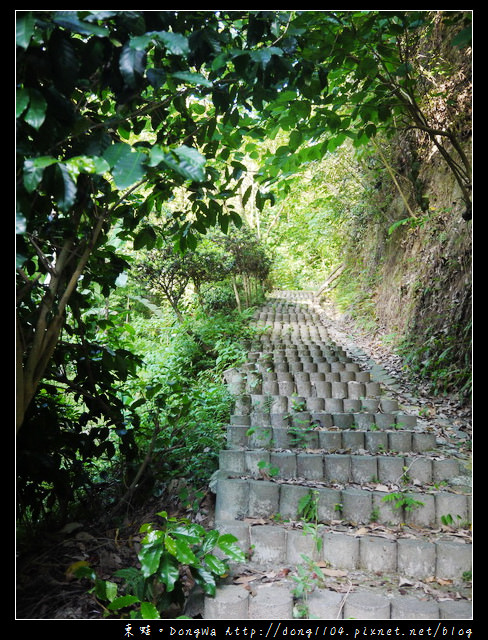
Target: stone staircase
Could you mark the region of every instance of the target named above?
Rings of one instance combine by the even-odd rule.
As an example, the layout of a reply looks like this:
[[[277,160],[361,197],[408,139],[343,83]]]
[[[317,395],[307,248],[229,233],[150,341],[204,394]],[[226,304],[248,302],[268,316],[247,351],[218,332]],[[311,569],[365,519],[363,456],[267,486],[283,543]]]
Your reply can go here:
[[[379,382],[330,338],[312,294],[305,292],[278,292],[256,313],[252,325],[258,330],[244,366],[226,372],[226,379],[235,401],[227,433],[227,448],[222,451],[214,485],[216,494],[215,528],[234,534],[250,560],[244,565],[236,565],[215,596],[204,598],[204,619],[289,619],[296,617],[315,619],[470,619],[472,615],[468,576],[472,566],[470,530],[471,516],[470,481],[461,459],[447,456],[437,443],[435,433],[418,425],[416,416],[404,413],[395,398],[385,394]]]

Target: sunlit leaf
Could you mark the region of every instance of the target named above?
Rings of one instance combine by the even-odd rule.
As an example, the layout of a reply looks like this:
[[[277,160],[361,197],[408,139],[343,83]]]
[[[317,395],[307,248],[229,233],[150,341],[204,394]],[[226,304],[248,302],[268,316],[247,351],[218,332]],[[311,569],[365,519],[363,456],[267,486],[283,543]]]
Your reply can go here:
[[[52,18],[53,22],[75,33],[86,35],[94,35],[102,37],[108,36],[110,32],[108,28],[86,22],[78,18],[75,11],[57,11]]]
[[[16,24],[16,44],[26,50],[28,46],[34,31],[35,21],[31,13],[30,12],[17,19]]]
[[[145,174],[143,163],[147,156],[143,153],[132,150],[131,146],[125,143],[117,143],[107,148],[103,156],[104,160],[106,160],[112,169],[112,173],[115,183],[120,190],[131,186],[142,179]]]
[[[141,602],[141,615],[143,619],[160,619],[160,615],[156,607],[152,603],[146,602]]]
[[[212,82],[205,78],[202,74],[189,72],[178,72],[172,74],[171,77],[181,82],[194,86],[198,86],[211,87],[213,86]]]

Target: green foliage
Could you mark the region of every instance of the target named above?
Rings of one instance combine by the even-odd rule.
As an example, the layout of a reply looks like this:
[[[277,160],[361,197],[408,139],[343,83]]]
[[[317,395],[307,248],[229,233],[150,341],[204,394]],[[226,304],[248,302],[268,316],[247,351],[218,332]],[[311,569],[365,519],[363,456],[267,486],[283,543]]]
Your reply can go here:
[[[247,228],[239,229],[231,228],[228,235],[214,232],[204,239],[195,250],[182,253],[175,249],[173,242],[163,236],[157,231],[154,248],[147,252],[140,251],[134,265],[137,278],[153,292],[169,302],[179,320],[183,321],[183,304],[188,298],[188,291],[192,286],[201,307],[208,303],[216,309],[240,307],[240,297],[238,289],[243,290],[246,306],[250,306],[258,300],[271,267],[271,259],[264,245]],[[224,285],[228,290],[234,285],[233,296],[236,304],[231,305],[228,296],[219,302],[216,296],[214,302],[210,304],[212,289],[218,285],[222,293]]]
[[[187,567],[196,584],[209,596],[215,596],[218,579],[228,572],[228,561],[244,562],[245,558],[244,554],[236,544],[237,539],[230,534],[221,534],[216,530],[207,531],[201,526],[184,519],[170,517],[163,511],[157,514],[162,521],[160,525],[146,523],[139,528],[144,535],[137,555],[141,568],[130,567],[116,571],[114,577],[123,580],[123,593],[119,595],[119,587],[117,583],[97,578],[92,569],[85,565],[78,568],[74,573],[80,578],[88,578],[95,582],[91,592],[99,599],[108,603],[105,610],[105,616],[117,614],[122,618],[144,619],[158,619],[165,616],[165,612],[173,605],[183,607],[186,596],[180,568]],[[219,550],[219,556],[215,555],[215,550]]]
[[[249,314],[232,313],[208,315],[203,311],[197,310],[179,325],[170,324],[163,330],[160,323],[158,335],[147,335],[147,321],[138,321],[136,333],[126,337],[146,355],[138,379],[125,387],[128,405],[138,412],[141,423],[135,441],[143,448],[154,428],[154,415],[158,416],[161,429],[156,438],[151,469],[151,481],[154,488],[165,486],[170,478],[177,477],[189,478],[193,484],[205,483],[218,466],[218,451],[225,443],[225,426],[230,411],[231,397],[222,377],[224,370],[244,360],[245,352],[239,341],[253,334],[248,325]]]
[[[299,500],[298,507],[298,516],[304,520],[309,521],[316,522],[318,517],[318,491],[311,490],[306,494]]]
[[[461,399],[469,399],[472,388],[471,355],[471,321],[464,327],[457,327],[451,324],[449,332],[442,332],[433,328],[426,331],[421,344],[414,338],[406,338],[399,345],[397,349],[403,360],[405,371],[415,378],[421,378],[429,384],[432,391],[437,394],[457,393]]]
[[[294,606],[293,613],[293,617],[298,618],[308,618],[309,614],[308,597],[318,588],[326,588],[326,582],[324,574],[318,564],[305,554],[302,554],[303,563],[299,564],[296,569],[296,574],[291,575],[294,585],[291,591],[297,600]]]
[[[392,492],[383,497],[381,501],[388,502],[393,502],[394,509],[403,509],[408,512],[413,510],[424,505],[424,503],[415,499],[411,496],[408,495],[403,492]]]

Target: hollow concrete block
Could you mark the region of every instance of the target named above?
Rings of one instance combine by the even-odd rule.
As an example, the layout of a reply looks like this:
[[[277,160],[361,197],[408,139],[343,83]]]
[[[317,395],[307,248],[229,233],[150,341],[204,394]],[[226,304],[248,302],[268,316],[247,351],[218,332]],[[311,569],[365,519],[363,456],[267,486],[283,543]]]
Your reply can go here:
[[[434,495],[431,494],[410,492],[406,494],[406,497],[420,503],[418,506],[412,506],[408,509],[404,509],[405,521],[408,524],[424,527],[432,526],[435,522],[435,516],[436,512]]]
[[[412,433],[409,431],[393,431],[388,433],[388,446],[391,451],[403,452],[407,452],[411,451],[412,447]]]
[[[319,561],[321,553],[317,547],[317,543],[313,535],[303,530],[296,529],[292,529],[287,532],[286,545],[286,561],[296,565],[304,562],[303,556],[306,556],[310,558],[314,561]]]
[[[298,453],[296,457],[297,473],[298,477],[302,477],[308,480],[324,480],[324,460],[322,454],[302,453]]]
[[[369,591],[360,591],[362,592],[351,593],[346,600],[343,609],[343,619],[350,619],[367,620],[378,619],[390,619],[390,601],[386,596],[375,594]]]
[[[248,515],[249,495],[249,483],[247,480],[235,479],[219,479],[217,483],[216,497],[215,516],[216,522],[221,521],[235,520],[244,517]]]
[[[423,579],[434,575],[436,568],[436,546],[432,542],[413,539],[400,539],[397,540],[398,556],[398,572],[402,575]]]
[[[472,570],[472,544],[462,544],[447,540],[440,540],[436,542],[436,576],[440,578],[458,580],[462,579],[463,573],[467,572]]]
[[[324,456],[325,470],[325,477],[327,481],[335,483],[348,483],[351,475],[351,456],[339,454],[329,454]]]
[[[245,475],[248,469],[246,462],[246,451],[235,449],[222,449],[219,453],[219,469],[230,475]]]
[[[274,514],[278,513],[280,501],[280,485],[272,482],[255,480],[249,480],[249,502],[248,515],[252,517],[268,517]]]
[[[312,619],[333,620],[340,619],[339,617],[341,613],[341,606],[343,595],[334,591],[323,589],[318,589],[310,594],[307,601],[308,607],[308,616]]]
[[[296,519],[298,514],[298,506],[300,499],[308,494],[309,489],[305,486],[290,484],[284,484],[281,486],[280,497],[279,512],[282,517],[287,518]]]
[[[341,492],[342,504],[342,516],[347,522],[362,524],[369,522],[371,517],[372,509],[372,497],[371,492],[353,489],[346,489]]]
[[[360,431],[352,430],[344,430],[342,433],[342,447],[345,449],[349,449],[353,452],[356,452],[360,450],[365,448],[365,441],[364,432]]]
[[[452,526],[459,526],[465,523],[468,519],[467,498],[465,495],[446,492],[441,492],[435,495],[436,513],[435,522],[439,525],[443,524],[443,519],[449,518],[449,523]]]
[[[325,487],[321,487],[317,489],[318,500],[317,507],[318,521],[325,523],[338,518],[337,505],[341,505],[341,491],[337,489]]]
[[[359,566],[359,538],[342,533],[325,532],[323,535],[322,555],[324,560],[329,563],[331,567],[346,570],[356,570]]]
[[[388,435],[386,432],[376,431],[365,431],[365,448],[371,453],[375,453],[388,450]]]
[[[391,619],[399,620],[404,619],[412,619],[419,620],[421,619],[434,620],[439,618],[439,604],[434,600],[424,600],[411,596],[398,596],[391,599]]]
[[[432,460],[428,458],[419,457],[417,458],[405,458],[405,464],[408,468],[407,473],[410,479],[417,481],[422,484],[430,484],[432,481]]]
[[[214,619],[218,620],[225,619],[248,619],[249,593],[241,585],[223,585],[218,588],[215,598],[205,597],[204,614],[204,619]]]
[[[292,452],[270,452],[270,465],[279,469],[278,477],[286,479],[296,478],[297,472],[296,454]]]
[[[360,568],[370,571],[374,571],[395,572],[397,568],[397,548],[396,541],[376,536],[364,536],[360,538],[359,551],[359,564]]]
[[[404,518],[402,509],[395,508],[394,503],[384,499],[388,494],[387,492],[373,491],[372,494],[372,517],[374,514],[376,520],[381,523],[389,525],[397,525],[403,522]]]
[[[473,615],[472,606],[472,602],[464,600],[458,601],[450,600],[450,601],[439,602],[440,619],[471,619]]]
[[[436,439],[434,434],[426,432],[414,432],[412,439],[412,449],[416,452],[420,453],[433,450],[436,448]]]
[[[378,474],[376,457],[365,455],[353,455],[351,458],[351,478],[352,482],[360,484],[371,482],[377,478]]]
[[[388,483],[398,483],[404,472],[405,461],[403,457],[391,456],[380,456],[377,461],[378,467],[378,481],[385,484]]]
[[[318,431],[319,447],[328,451],[334,451],[342,448],[342,436],[341,432],[335,431]]]
[[[250,528],[250,543],[252,554],[252,561],[267,564],[276,562],[281,563],[286,561],[286,530],[280,527],[271,525],[258,525]]]

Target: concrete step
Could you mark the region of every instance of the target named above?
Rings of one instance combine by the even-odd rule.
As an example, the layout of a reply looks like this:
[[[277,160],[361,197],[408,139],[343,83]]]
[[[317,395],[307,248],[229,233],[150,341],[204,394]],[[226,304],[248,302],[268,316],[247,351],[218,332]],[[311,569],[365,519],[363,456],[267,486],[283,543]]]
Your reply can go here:
[[[271,475],[273,479],[299,479],[333,483],[375,483],[401,485],[407,486],[413,483],[417,485],[446,484],[452,478],[460,475],[460,464],[458,460],[449,458],[431,458],[422,456],[341,454],[300,451],[274,451],[254,449],[225,449],[220,452],[219,468],[226,476],[249,476],[260,478]],[[345,446],[353,451],[363,450],[363,439],[359,442],[355,437],[365,434],[353,432],[343,432],[343,436],[350,436],[350,440],[344,439]]]
[[[354,523],[368,523],[373,520],[385,524],[391,523],[398,524],[402,522],[421,527],[440,527],[447,518],[457,526],[464,526],[472,521],[471,512],[472,501],[470,495],[445,491],[435,491],[427,492],[408,487],[404,490],[383,491],[357,486],[351,487],[339,482],[332,486],[314,481],[313,486],[283,481],[276,481],[241,478],[240,479],[219,477],[216,484],[216,499],[215,516],[216,520],[224,521],[246,517],[257,517],[270,518],[279,515],[284,518],[299,519],[298,506],[299,500],[312,489],[317,492],[318,521],[326,523],[338,519]]]
[[[254,569],[276,567],[294,567],[303,562],[303,554],[321,566],[346,571],[364,571],[396,573],[404,577],[421,580],[438,579],[460,585],[472,569],[472,545],[468,535],[455,535],[454,529],[431,531],[410,526],[383,527],[377,524],[366,526],[355,526],[342,524],[309,526],[302,522],[277,523],[260,519],[249,519],[240,521],[217,521],[220,531],[234,535],[240,548],[249,555],[249,565]]]
[[[289,620],[299,617],[322,620],[388,620],[423,619],[427,620],[446,619],[472,619],[472,602],[467,599],[455,599],[437,600],[424,594],[402,595],[393,590],[389,593],[371,588],[353,586],[349,592],[345,586],[342,591],[318,587],[304,597],[298,598],[293,595],[294,584],[291,580],[287,582],[258,584],[252,587],[245,588],[241,585],[224,585],[218,588],[215,598],[205,598],[203,615],[203,619],[250,620],[254,619],[277,620]]]
[[[344,451],[359,451],[363,450],[370,453],[397,452],[425,453],[435,451],[437,447],[435,435],[430,432],[411,430],[377,430],[328,428],[324,427],[305,429],[293,429],[289,426],[286,414],[273,414],[270,418],[269,423],[265,424],[262,415],[259,421],[253,419],[249,416],[231,416],[231,423],[227,428],[227,447],[231,449],[238,448],[256,448],[277,449],[303,448],[322,449],[327,452]]]

